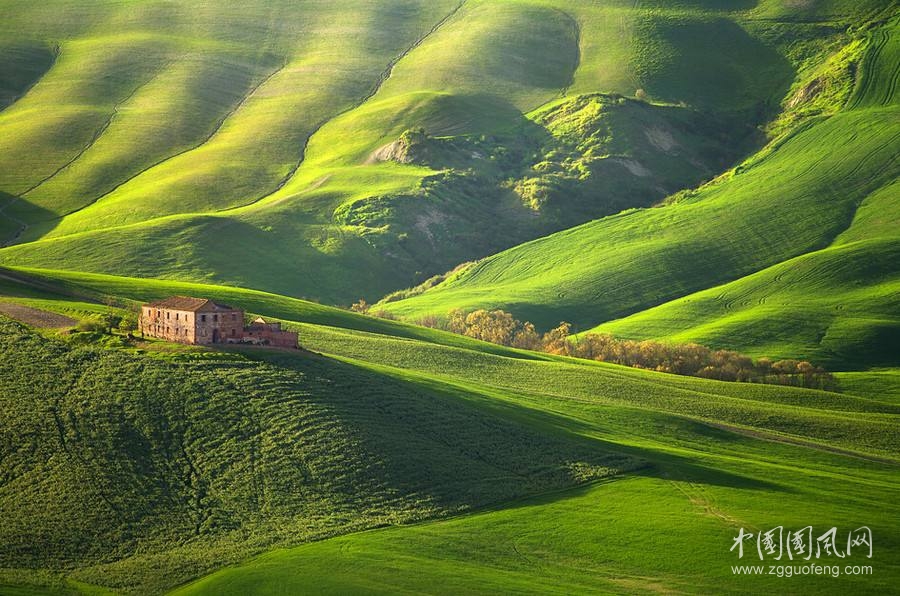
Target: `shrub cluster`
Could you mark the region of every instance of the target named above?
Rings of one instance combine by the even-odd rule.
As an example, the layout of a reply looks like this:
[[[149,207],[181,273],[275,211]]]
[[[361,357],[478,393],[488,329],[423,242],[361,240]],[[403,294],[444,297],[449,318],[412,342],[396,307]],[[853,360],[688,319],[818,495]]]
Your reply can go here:
[[[532,323],[515,319],[510,313],[500,310],[487,311],[482,309],[468,312],[456,309],[451,311],[445,320],[431,315],[416,322],[427,327],[438,328],[496,344],[623,365],[662,372],[727,381],[769,383],[824,389],[836,389],[836,383],[833,376],[822,368],[808,362],[789,359],[776,361],[766,358],[753,359],[736,351],[716,350],[697,344],[671,344],[650,340],[639,341],[618,339],[608,334],[586,334],[575,340],[572,336],[571,324],[564,322],[543,334],[538,333]]]

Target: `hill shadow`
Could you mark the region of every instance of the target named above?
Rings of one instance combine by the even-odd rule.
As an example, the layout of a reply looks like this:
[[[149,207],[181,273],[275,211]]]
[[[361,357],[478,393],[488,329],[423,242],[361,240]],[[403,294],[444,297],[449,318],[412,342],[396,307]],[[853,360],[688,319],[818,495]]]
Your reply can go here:
[[[243,349],[248,356],[324,378],[340,379],[355,386],[381,389],[375,398],[381,402],[378,409],[396,423],[401,419],[388,413],[402,410],[404,437],[391,436],[403,446],[402,450],[389,455],[393,448],[384,441],[382,425],[369,425],[357,435],[365,444],[373,446],[380,457],[403,460],[420,469],[437,468],[447,479],[442,484],[418,487],[447,508],[460,507],[460,486],[476,486],[478,480],[469,476],[473,468],[487,463],[492,469],[509,469],[522,481],[517,490],[508,490],[508,497],[488,502],[522,498],[537,487],[533,480],[526,482],[529,467],[563,470],[573,459],[598,465],[620,466],[620,473],[634,473],[666,479],[748,490],[790,492],[789,488],[772,482],[710,467],[684,456],[642,447],[629,446],[596,438],[598,428],[566,416],[535,409],[436,382],[403,379],[378,373],[322,355],[307,355],[278,352],[254,352]],[[327,402],[339,419],[351,419],[363,402],[360,394],[356,400]],[[542,489],[574,488],[586,480],[565,474],[553,476],[554,481]],[[447,453],[456,450],[463,454],[475,455],[465,469],[445,466]],[[428,454],[430,447],[416,445],[424,440],[440,442],[442,455]],[[472,440],[480,435],[471,429],[489,429],[481,438],[492,437],[481,445]],[[711,434],[723,434],[735,441],[742,437],[716,429],[708,429]],[[405,485],[410,480],[388,474],[392,484]],[[465,504],[469,507],[478,507],[474,500]],[[450,429],[453,439],[442,437]]]
[[[22,237],[29,229],[33,222],[48,221],[57,217],[55,213],[34,204],[23,197],[0,190],[0,248],[12,245],[22,241]]]
[[[15,44],[5,45],[0,45],[0,111],[4,110],[26,95],[31,88],[39,82],[42,78],[53,66],[59,53],[58,49],[39,42],[20,42]]]

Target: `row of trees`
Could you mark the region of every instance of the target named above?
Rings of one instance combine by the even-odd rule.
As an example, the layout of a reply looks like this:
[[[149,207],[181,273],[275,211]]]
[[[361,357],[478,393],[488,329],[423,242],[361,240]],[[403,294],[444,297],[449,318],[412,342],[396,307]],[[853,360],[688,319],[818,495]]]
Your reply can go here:
[[[564,322],[543,334],[538,333],[533,324],[515,319],[510,313],[500,310],[478,310],[467,312],[458,309],[450,312],[445,320],[431,315],[418,321],[420,325],[444,330],[501,345],[618,364],[656,371],[728,381],[770,383],[825,389],[836,389],[835,377],[823,369],[808,362],[789,359],[774,361],[768,358],[753,359],[736,351],[716,350],[697,344],[670,344],[649,340],[639,341],[618,339],[608,334],[585,334],[576,339],[572,337],[571,325]]]

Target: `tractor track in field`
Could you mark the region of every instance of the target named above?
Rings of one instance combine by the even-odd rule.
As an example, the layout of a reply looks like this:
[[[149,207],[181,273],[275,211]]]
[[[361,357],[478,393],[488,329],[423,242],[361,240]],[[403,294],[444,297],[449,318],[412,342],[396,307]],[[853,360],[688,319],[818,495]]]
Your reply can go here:
[[[752,526],[733,517],[721,509],[716,502],[707,489],[695,482],[685,481],[669,480],[669,483],[677,490],[686,497],[691,504],[700,510],[700,514],[715,518],[719,520],[729,527],[738,526],[750,527]]]
[[[870,40],[870,49],[864,56],[861,63],[862,68],[858,80],[858,85],[848,106],[848,109],[855,109],[866,98],[873,84],[873,68],[877,62],[879,57],[889,40],[889,35],[884,31],[876,31]]]
[[[75,214],[88,208],[110,195],[125,185],[153,169],[165,163],[204,146],[219,132],[228,120],[232,116],[252,98],[259,89],[287,66],[286,60],[251,87],[237,103],[215,122],[212,131],[199,141],[188,147],[166,156],[143,168],[100,195],[92,199],[80,207],[62,215],[59,219]]]
[[[703,421],[703,423],[718,429],[766,441],[804,447],[828,453],[864,460],[870,462],[900,466],[900,461],[894,458],[871,455],[850,450],[823,444],[796,437],[791,437],[756,429],[751,429],[719,422]]]
[[[296,174],[305,160],[311,139],[328,123],[360,107],[375,96],[390,78],[397,64],[439,30],[449,21],[459,13],[468,0],[461,0],[452,10],[443,17],[428,31],[388,62],[387,66],[382,71],[373,87],[364,95],[351,105],[335,114],[322,119],[314,125],[302,144],[299,159],[272,190],[242,205],[232,208],[240,208],[252,206],[272,196],[281,190]]]
[[[111,124],[119,112],[120,107],[126,103],[135,96],[138,91],[156,78],[157,74],[155,73],[151,77],[137,85],[126,97],[115,103],[112,110],[106,119],[94,133],[91,138],[74,156],[48,176],[44,178],[18,195],[22,197],[35,190],[45,183],[49,181],[72,165],[90,149],[102,136]]]

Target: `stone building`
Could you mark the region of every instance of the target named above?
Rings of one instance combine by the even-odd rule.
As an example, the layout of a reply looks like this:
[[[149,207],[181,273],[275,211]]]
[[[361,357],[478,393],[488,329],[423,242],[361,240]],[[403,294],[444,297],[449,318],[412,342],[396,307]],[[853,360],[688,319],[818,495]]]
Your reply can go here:
[[[238,340],[243,336],[244,314],[242,310],[219,304],[207,299],[177,296],[143,306],[140,327],[141,332],[145,335],[175,342],[201,345],[226,342],[230,337]]]
[[[250,343],[292,348],[298,346],[298,333],[282,330],[280,322],[268,322],[261,317],[257,317],[249,326],[244,329],[243,338],[243,343]]]
[[[202,345],[228,343],[246,343],[293,348],[298,347],[298,333],[282,330],[280,323],[270,323],[259,317],[248,327],[244,327],[244,312],[239,309],[216,303],[208,299],[177,296],[160,301],[143,305],[140,320],[140,330],[143,335],[180,343]]]

